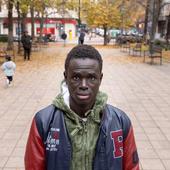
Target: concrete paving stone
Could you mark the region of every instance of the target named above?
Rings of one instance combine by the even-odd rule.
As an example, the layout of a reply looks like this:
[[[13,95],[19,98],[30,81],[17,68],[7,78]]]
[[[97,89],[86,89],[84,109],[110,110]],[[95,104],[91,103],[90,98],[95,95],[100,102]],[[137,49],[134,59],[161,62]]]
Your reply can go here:
[[[144,148],[146,149],[142,148],[138,148],[138,152],[140,159],[155,159],[159,158],[158,154],[156,152],[152,147],[152,149]]]
[[[151,118],[156,122],[160,120],[163,121],[168,121],[169,119],[167,115],[163,112],[162,111],[162,115],[155,115]]]
[[[168,141],[170,141],[170,134],[165,134],[166,138],[167,136]]]
[[[156,122],[157,125],[162,128],[170,128],[170,124],[169,120],[160,120]]]
[[[1,170],[25,170],[25,168],[4,168]]]
[[[16,125],[15,127],[15,124],[13,124],[8,130],[9,133],[16,133],[16,132],[20,134],[22,134],[25,129],[25,126]]]
[[[140,121],[141,126],[144,128],[156,128],[157,126],[157,124],[152,120],[147,120],[143,121]]]
[[[143,141],[147,141],[148,139],[147,135],[144,133],[136,133],[135,136],[136,140]]]
[[[158,149],[160,149],[167,150],[165,149],[169,150],[170,148],[170,141],[166,140],[162,141],[163,140],[155,140],[157,141],[153,140],[155,141],[151,140],[150,143],[151,143],[153,148]]]
[[[147,111],[141,111],[143,112],[140,111],[138,112],[135,113],[135,114],[137,118],[140,122],[145,121],[152,121],[152,117],[145,112]]]
[[[12,140],[19,139],[22,133],[20,132],[21,133],[17,132],[6,132],[3,137],[3,139]]]
[[[151,128],[153,127],[143,127],[144,130],[147,135],[154,134],[161,134],[162,133],[161,129],[160,129],[156,127]]]
[[[23,147],[15,147],[15,148],[12,153],[11,156],[14,157],[20,157],[24,158],[25,148]]]
[[[22,126],[22,127],[27,125],[29,120],[29,119],[25,120],[15,120],[15,122],[11,125],[14,126]]]
[[[168,160],[163,160],[163,164],[164,164],[166,170],[170,170],[170,159]]]
[[[5,166],[5,168],[12,168],[19,169],[24,168],[24,162],[23,157],[18,157],[20,156],[15,157],[11,156],[7,162]]]
[[[157,153],[160,159],[170,159],[170,149],[156,149],[156,153]]]
[[[142,127],[138,126],[133,126],[133,127],[135,134],[139,133],[139,135],[142,133],[144,133],[144,131]]]
[[[25,148],[27,141],[28,133],[27,136],[25,138],[21,138],[17,143],[16,147],[23,147],[25,150]]]
[[[153,147],[151,143],[149,142],[151,141],[142,141],[138,140],[136,142],[139,150],[140,149],[153,149]]]
[[[143,170],[166,170],[163,164],[160,159],[141,159],[141,162]]]
[[[155,141],[153,140],[159,141],[163,141],[167,139],[165,135],[161,133],[157,133],[157,132],[153,134],[147,134],[147,135],[149,139],[150,140]]]
[[[16,117],[19,113],[20,112],[15,113],[11,112],[12,113],[5,113],[1,118],[1,120],[6,121],[13,121],[17,118]]]
[[[13,146],[8,146],[6,143],[4,146],[0,147],[0,157],[6,157],[11,156],[13,150],[15,146],[11,147]]]
[[[2,169],[7,161],[8,159],[8,157],[4,156],[0,156],[0,169]]]

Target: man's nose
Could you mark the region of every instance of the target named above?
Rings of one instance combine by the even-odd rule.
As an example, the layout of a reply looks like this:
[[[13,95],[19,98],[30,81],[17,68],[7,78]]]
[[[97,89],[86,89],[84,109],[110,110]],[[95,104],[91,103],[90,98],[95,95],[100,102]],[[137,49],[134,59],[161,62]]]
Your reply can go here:
[[[87,79],[86,81],[86,79],[82,79],[80,88],[84,90],[88,89]]]

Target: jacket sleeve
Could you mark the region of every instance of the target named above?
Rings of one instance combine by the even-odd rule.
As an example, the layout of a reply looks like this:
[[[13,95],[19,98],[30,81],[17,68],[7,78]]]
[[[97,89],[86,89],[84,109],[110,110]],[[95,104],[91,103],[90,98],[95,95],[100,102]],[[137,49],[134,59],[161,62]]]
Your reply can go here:
[[[42,139],[39,134],[37,128],[35,118],[34,118],[32,123],[28,139],[26,147],[25,158],[25,170],[45,170],[45,150],[44,145]]]
[[[127,136],[123,144],[124,150],[123,159],[123,163],[124,167],[123,170],[139,170],[139,160],[136,146],[135,141],[132,125],[131,125]]]

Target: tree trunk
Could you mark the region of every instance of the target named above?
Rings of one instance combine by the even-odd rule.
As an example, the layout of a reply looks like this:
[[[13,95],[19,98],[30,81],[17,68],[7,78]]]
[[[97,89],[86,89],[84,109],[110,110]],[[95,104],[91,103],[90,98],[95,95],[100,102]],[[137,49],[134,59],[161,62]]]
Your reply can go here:
[[[145,19],[144,32],[144,40],[146,40],[147,31],[148,23],[148,17],[150,4],[150,0],[147,0],[147,5],[145,11]]]
[[[13,12],[12,14],[13,6],[13,0],[9,0],[8,3],[8,41],[7,50],[12,50],[13,48]]]
[[[38,40],[42,41],[42,40],[43,36],[42,38],[43,34],[42,36],[43,32],[44,20],[44,16],[43,13],[40,19],[40,39]]]
[[[31,35],[33,40],[34,40],[35,34],[34,27],[35,29],[34,25],[35,21],[34,14],[34,8],[33,4],[34,6],[33,2],[31,8],[30,6],[31,18]]]
[[[21,23],[20,10],[20,4],[18,0],[17,3],[17,9],[18,19],[17,23],[18,21],[18,55],[20,53],[21,45],[21,40],[20,42],[21,38]]]
[[[157,0],[153,0],[152,5],[153,8],[152,12],[153,10],[152,15],[152,26],[150,34],[150,51],[152,54],[153,50],[153,46],[155,38],[156,31],[158,23],[159,16],[160,14],[161,6],[161,2],[163,1]]]
[[[169,45],[170,31],[170,14],[168,17],[167,15],[166,22],[166,35],[165,36],[167,49],[168,51]]]
[[[160,0],[153,0],[153,5],[152,3],[153,7],[152,20],[152,26],[150,36],[150,40],[153,41],[154,41],[155,37],[156,30],[157,26],[160,13],[161,5],[161,4]]]
[[[26,13],[22,13],[21,24],[21,28],[22,34],[25,30],[26,32],[26,18],[27,14]]]
[[[103,26],[104,32],[104,45],[107,45],[108,40],[107,33],[107,26],[105,25]]]

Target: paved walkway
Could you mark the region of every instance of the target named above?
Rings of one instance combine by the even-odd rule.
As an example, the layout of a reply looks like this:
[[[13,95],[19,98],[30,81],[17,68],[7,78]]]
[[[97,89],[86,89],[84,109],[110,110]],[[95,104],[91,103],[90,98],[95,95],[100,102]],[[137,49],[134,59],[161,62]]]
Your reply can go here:
[[[114,49],[111,47],[104,48],[99,46],[97,47],[103,56],[104,64],[104,76],[101,88],[104,91],[109,94],[109,103],[110,103],[124,110],[130,116],[133,123],[140,159],[141,170],[170,170],[170,64],[164,64],[161,66],[158,64],[152,66],[146,63],[142,63],[142,59],[134,57],[128,57],[125,53],[121,53],[118,49]],[[24,168],[23,160],[26,141],[32,118],[36,111],[50,104],[59,91],[59,87],[60,83],[63,78],[63,67],[65,56],[72,46],[68,44],[65,48],[58,44],[55,44],[49,48],[43,49],[38,53],[34,53],[31,61],[24,62],[21,57],[17,59],[17,70],[14,79],[14,86],[7,88],[4,87],[4,80],[2,72],[0,70],[0,170],[23,170]]]

